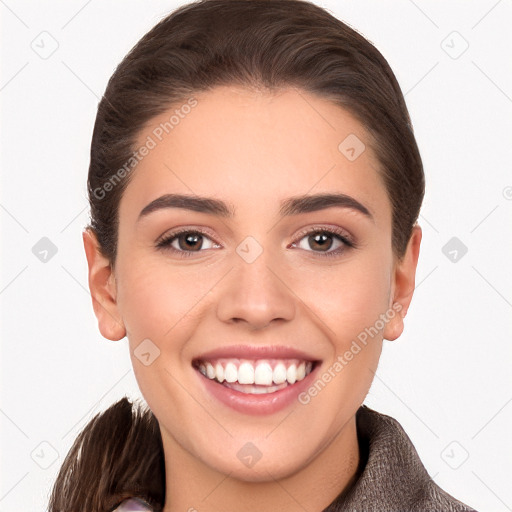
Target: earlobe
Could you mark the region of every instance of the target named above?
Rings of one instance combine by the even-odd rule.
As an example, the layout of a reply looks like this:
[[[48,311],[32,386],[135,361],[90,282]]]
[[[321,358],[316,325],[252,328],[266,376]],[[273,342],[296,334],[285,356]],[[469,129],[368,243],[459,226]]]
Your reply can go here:
[[[115,278],[109,260],[101,253],[96,236],[92,229],[88,228],[83,231],[82,235],[88,266],[88,282],[93,305],[94,312],[98,320],[98,326],[101,333],[105,338],[114,341],[120,340],[126,335],[126,331],[122,321],[116,300]]]
[[[395,313],[388,315],[390,319],[384,329],[383,335],[385,339],[392,341],[396,339],[402,334],[404,327],[404,319],[412,299],[413,294],[415,287],[415,279],[420,247],[422,236],[422,232],[419,225],[414,225],[412,233],[406,251],[402,259],[396,263],[393,276],[394,281],[393,283],[390,309]]]

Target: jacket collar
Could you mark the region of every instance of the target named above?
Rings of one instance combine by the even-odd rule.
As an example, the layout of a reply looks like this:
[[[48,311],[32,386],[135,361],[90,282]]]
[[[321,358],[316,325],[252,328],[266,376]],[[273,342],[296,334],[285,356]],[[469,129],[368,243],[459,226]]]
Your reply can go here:
[[[362,511],[389,512],[435,511],[452,512],[476,512],[451,496],[443,490],[431,479],[421,461],[411,441],[397,420],[389,416],[377,412],[364,405],[357,410],[356,421],[361,460],[359,475],[351,487],[340,495],[324,512],[358,512]]]

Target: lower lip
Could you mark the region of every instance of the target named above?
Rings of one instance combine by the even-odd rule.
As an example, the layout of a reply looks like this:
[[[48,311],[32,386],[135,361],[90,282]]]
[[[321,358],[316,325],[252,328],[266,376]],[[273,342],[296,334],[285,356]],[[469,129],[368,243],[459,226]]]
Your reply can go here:
[[[247,394],[229,388],[219,383],[204,376],[197,369],[197,373],[209,393],[222,403],[235,410],[244,414],[263,415],[273,414],[286,408],[295,402],[298,402],[298,396],[308,388],[319,365],[317,364],[309,374],[302,380],[281,390],[272,393],[258,394]]]

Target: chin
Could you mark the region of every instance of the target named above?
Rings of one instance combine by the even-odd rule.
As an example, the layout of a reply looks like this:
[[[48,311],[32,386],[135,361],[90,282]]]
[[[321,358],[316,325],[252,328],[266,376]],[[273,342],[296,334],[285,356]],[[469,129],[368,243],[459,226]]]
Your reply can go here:
[[[269,430],[265,430],[265,434],[254,436],[247,435],[230,438],[228,443],[223,444],[216,442],[212,445],[204,447],[199,459],[214,471],[227,475],[231,478],[248,483],[269,482],[290,477],[306,468],[311,462],[322,450],[318,449],[320,443],[303,435],[297,436],[297,431],[291,432],[285,426],[281,426],[282,430],[271,435],[276,435],[275,439],[264,439],[269,434]]]
[[[307,460],[300,461],[296,460],[283,462],[278,460],[274,452],[272,459],[264,460],[264,456],[251,467],[244,466],[238,459],[230,464],[222,464],[213,468],[214,470],[227,475],[232,479],[249,483],[261,483],[272,482],[290,477],[297,473],[307,465]]]

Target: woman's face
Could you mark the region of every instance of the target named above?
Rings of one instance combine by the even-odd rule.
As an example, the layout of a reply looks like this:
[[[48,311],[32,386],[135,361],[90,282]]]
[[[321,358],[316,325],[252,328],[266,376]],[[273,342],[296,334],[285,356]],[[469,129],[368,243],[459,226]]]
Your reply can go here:
[[[128,335],[134,371],[143,395],[159,421],[166,452],[180,456],[197,465],[250,481],[284,477],[303,469],[328,448],[354,442],[354,414],[366,396],[378,364],[383,338],[394,339],[399,335],[412,292],[421,231],[417,228],[403,263],[396,262],[392,250],[392,210],[368,136],[354,117],[328,101],[291,88],[274,95],[232,87],[220,87],[196,97],[193,109],[176,107],[181,114],[168,123],[176,108],[153,120],[140,135],[137,147],[148,146],[120,201],[117,257],[113,274],[105,284],[111,300],[96,308],[102,333],[113,340]]]

